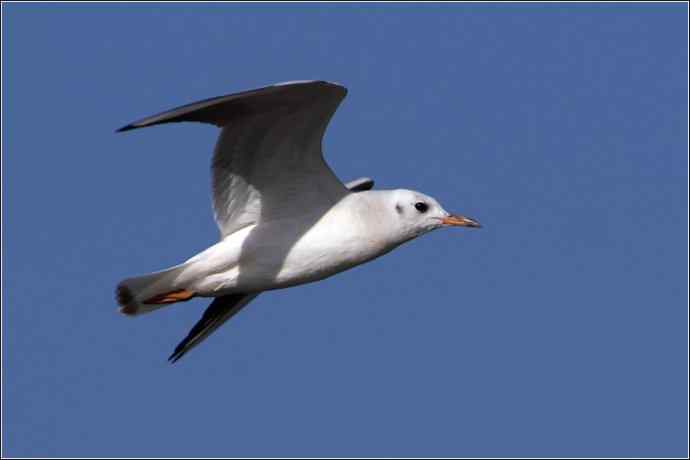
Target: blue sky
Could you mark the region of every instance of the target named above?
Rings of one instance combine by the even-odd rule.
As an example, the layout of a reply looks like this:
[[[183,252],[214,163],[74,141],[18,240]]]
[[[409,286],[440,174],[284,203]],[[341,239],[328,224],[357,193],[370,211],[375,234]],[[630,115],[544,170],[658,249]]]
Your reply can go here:
[[[3,5],[3,423],[5,456],[687,456],[687,269],[688,93],[687,4],[344,5],[207,4]],[[215,242],[218,234],[210,212],[209,161],[217,130],[209,126],[175,125],[116,135],[113,130],[140,117],[195,100],[294,79],[323,79],[343,83],[350,92],[326,133],[326,158],[343,181],[368,174],[380,188],[413,188],[435,196],[447,209],[478,218],[485,227],[479,231],[445,230],[429,234],[373,262],[318,283],[264,295],[175,366],[165,359],[208,304],[200,299],[132,320],[117,314],[112,291],[120,278],[176,264]]]

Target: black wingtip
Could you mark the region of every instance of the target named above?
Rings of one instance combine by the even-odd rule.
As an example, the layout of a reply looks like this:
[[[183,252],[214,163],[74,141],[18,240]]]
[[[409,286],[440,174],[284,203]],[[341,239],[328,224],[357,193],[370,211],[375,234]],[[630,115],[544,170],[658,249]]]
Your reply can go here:
[[[125,132],[136,128],[138,127],[132,124],[129,124],[120,128],[115,131],[117,133]]]
[[[170,364],[174,364],[180,359],[184,356],[185,352],[186,351],[182,350],[180,346],[178,345],[173,352],[167,359]]]

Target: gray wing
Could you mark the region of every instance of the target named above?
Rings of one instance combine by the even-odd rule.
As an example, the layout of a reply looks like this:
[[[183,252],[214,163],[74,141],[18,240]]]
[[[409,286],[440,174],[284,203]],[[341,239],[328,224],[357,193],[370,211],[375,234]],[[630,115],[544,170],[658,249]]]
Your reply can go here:
[[[214,214],[222,237],[255,223],[297,216],[303,213],[324,212],[349,192],[324,161],[321,148],[322,139],[329,121],[347,92],[344,87],[323,81],[287,83],[206,100],[187,105],[132,123],[118,130],[123,131],[165,123],[192,121],[212,124],[222,128],[213,156],[212,167],[212,182]]]
[[[366,177],[362,177],[351,181],[345,184],[346,188],[347,188],[352,192],[358,192],[370,190],[374,187],[374,180],[370,178]]]
[[[237,313],[259,294],[232,294],[215,298],[205,311],[202,317],[193,327],[188,334],[176,347],[168,359],[171,363],[175,363],[189,351],[203,341],[219,327]]]

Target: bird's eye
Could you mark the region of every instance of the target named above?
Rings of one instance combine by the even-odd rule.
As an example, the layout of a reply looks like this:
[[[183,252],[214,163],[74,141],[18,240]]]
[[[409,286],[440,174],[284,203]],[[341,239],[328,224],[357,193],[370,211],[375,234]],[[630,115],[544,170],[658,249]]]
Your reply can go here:
[[[422,202],[416,202],[414,206],[420,213],[424,213],[428,210],[428,206],[426,203]]]

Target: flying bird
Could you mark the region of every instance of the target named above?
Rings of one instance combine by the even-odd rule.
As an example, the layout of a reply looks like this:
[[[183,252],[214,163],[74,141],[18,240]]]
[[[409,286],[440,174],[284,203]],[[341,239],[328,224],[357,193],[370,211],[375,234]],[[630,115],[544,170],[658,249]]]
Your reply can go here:
[[[212,160],[212,198],[214,215],[220,231],[220,241],[177,266],[121,281],[115,290],[121,313],[132,316],[148,313],[165,306],[199,297],[214,298],[202,316],[168,359],[174,363],[203,340],[262,292],[318,281],[383,255],[404,243],[430,231],[443,227],[480,227],[479,223],[468,217],[450,214],[432,197],[410,190],[373,190],[374,181],[366,177],[343,184],[325,162],[322,152],[322,140],[328,123],[348,91],[341,85],[322,81],[295,81],[213,98],[182,106],[126,125],[119,132],[167,123],[197,122],[215,125],[220,129]]]

